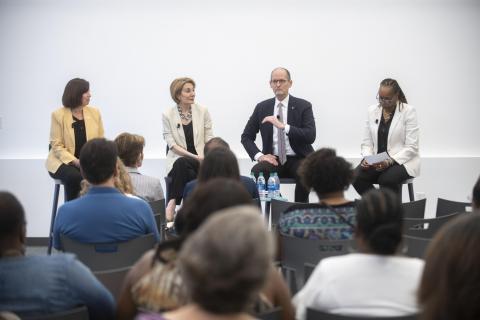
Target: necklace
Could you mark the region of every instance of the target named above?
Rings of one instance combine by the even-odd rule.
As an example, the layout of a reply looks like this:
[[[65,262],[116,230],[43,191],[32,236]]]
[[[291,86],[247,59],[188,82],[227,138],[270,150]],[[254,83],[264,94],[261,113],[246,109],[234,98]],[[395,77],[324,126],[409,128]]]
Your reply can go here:
[[[189,108],[187,112],[185,113],[182,112],[180,105],[177,105],[177,109],[182,120],[188,122],[192,119],[192,115],[191,106]]]
[[[391,118],[393,111],[391,112],[386,111],[384,108],[382,109],[383,117],[385,122],[388,122]]]

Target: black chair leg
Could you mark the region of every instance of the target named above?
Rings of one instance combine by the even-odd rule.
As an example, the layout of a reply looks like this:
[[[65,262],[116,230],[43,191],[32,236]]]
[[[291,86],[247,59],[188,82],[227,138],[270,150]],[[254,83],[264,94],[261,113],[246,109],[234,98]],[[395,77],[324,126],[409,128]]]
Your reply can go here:
[[[51,254],[53,243],[53,228],[56,216],[57,211],[59,194],[60,188],[60,184],[55,184],[54,192],[54,196],[52,205],[51,220],[49,234],[49,240],[48,249],[47,251],[48,255],[52,255]]]
[[[413,187],[413,183],[408,183],[408,190],[409,194],[410,202],[415,201],[414,191]]]

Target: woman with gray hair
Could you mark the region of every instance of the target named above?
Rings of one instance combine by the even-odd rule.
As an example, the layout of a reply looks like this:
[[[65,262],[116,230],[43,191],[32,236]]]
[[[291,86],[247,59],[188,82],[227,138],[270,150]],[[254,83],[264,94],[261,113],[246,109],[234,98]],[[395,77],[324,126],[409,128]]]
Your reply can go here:
[[[225,209],[222,213],[211,216],[185,243],[179,255],[179,269],[182,276],[190,303],[174,311],[168,312],[163,315],[144,315],[137,318],[141,320],[158,319],[178,320],[195,319],[211,319],[219,316],[223,319],[255,319],[247,311],[266,282],[273,255],[273,240],[266,229],[257,209],[251,206],[242,206]]]

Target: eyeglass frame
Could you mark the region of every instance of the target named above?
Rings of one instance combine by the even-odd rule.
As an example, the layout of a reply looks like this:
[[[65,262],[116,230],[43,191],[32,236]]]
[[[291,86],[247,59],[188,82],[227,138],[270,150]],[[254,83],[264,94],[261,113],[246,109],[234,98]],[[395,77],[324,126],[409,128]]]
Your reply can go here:
[[[382,97],[378,94],[377,93],[376,99],[381,105],[382,103],[382,102],[386,104],[390,104],[395,100],[393,99],[397,99],[399,98],[395,96],[397,95],[395,95],[389,98],[383,97]]]
[[[270,84],[276,85],[277,83],[281,85],[283,85],[290,81],[291,80],[282,79],[279,79],[275,80],[270,80]]]

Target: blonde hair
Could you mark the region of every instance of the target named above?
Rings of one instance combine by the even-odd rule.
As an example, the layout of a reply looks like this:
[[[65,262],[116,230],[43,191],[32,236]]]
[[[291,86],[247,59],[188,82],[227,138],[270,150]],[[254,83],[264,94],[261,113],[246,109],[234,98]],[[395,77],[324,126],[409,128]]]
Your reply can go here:
[[[131,167],[135,166],[139,156],[143,151],[145,144],[145,140],[143,136],[124,132],[117,136],[114,141],[117,146],[118,155],[122,161],[125,166]]]
[[[178,104],[180,101],[178,98],[178,96],[181,92],[185,84],[189,83],[192,84],[195,89],[196,85],[193,79],[186,77],[182,77],[174,80],[172,82],[170,86],[170,91],[172,99]]]
[[[124,194],[129,194],[134,195],[133,187],[129,173],[127,172],[123,163],[120,158],[117,158],[117,169],[118,175],[114,179],[114,184],[117,189]],[[89,190],[91,186],[85,178],[81,182],[81,187],[80,196],[85,195]]]

